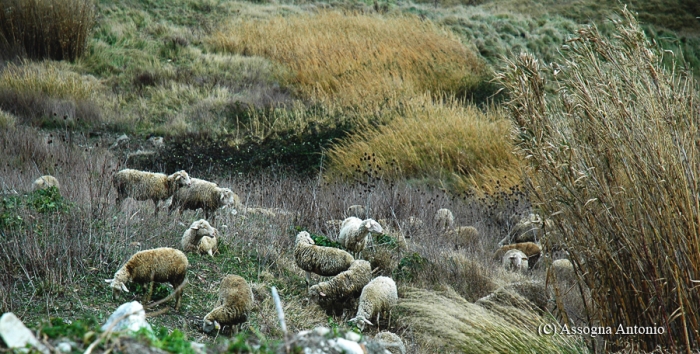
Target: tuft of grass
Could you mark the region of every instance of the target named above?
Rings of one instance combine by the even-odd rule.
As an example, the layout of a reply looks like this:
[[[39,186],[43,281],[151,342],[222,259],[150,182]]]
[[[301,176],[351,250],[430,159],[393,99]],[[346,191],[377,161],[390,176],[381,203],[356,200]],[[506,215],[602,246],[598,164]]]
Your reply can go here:
[[[96,8],[94,0],[5,0],[0,3],[0,58],[8,59],[13,56],[19,56],[37,59],[67,60],[73,61],[80,57],[85,51],[92,28],[95,22]]]
[[[479,84],[485,73],[484,63],[473,52],[463,45],[451,34],[432,23],[412,16],[387,17],[324,11],[313,15],[278,16],[264,20],[243,19],[234,21],[224,26],[207,40],[213,49],[237,54],[263,56],[286,66],[290,71],[280,79],[284,84],[293,89],[302,97],[318,102],[327,102],[362,112],[373,112],[387,105],[388,101],[426,92],[435,94],[469,92]]]
[[[516,140],[523,155],[529,157],[531,167],[536,170],[532,183],[535,201],[545,215],[558,215],[553,219],[563,237],[548,242],[565,242],[573,263],[583,278],[599,311],[589,313],[593,320],[604,326],[616,326],[621,323],[634,323],[639,326],[662,326],[666,334],[661,336],[635,335],[614,335],[609,339],[620,348],[625,340],[637,342],[643,350],[649,351],[659,346],[675,352],[693,350],[700,342],[700,295],[694,291],[694,279],[688,275],[700,272],[700,234],[697,217],[700,213],[697,201],[700,148],[697,143],[698,85],[688,73],[665,68],[663,64],[664,52],[649,41],[633,15],[625,8],[614,22],[615,32],[610,36],[602,35],[594,25],[582,28],[568,46],[562,63],[544,66],[531,55],[523,54],[511,61],[499,78],[513,96],[509,104],[512,118],[519,128]],[[544,93],[556,88],[554,96]]]
[[[358,163],[371,155],[372,162],[380,166],[389,166],[379,172],[384,178],[395,179],[400,177],[421,179],[425,178],[444,183],[447,188],[457,190],[461,188],[493,191],[498,180],[499,185],[506,188],[518,184],[520,180],[520,161],[511,153],[512,147],[509,137],[512,126],[501,111],[493,108],[484,112],[473,106],[464,106],[456,101],[449,100],[443,103],[422,100],[408,103],[387,125],[376,128],[364,125],[355,133],[333,145],[328,152],[329,165],[325,175],[329,178],[346,178],[362,168]]]
[[[517,353],[521,352],[556,353],[589,353],[585,345],[574,337],[564,336],[541,336],[537,334],[537,327],[543,320],[536,313],[525,310],[520,307],[501,305],[500,314],[510,314],[511,317],[502,317],[483,307],[467,301],[450,289],[439,292],[414,288],[404,288],[401,292],[401,298],[394,312],[402,314],[397,321],[413,330],[422,348],[429,348],[433,351],[451,351],[483,353]]]
[[[0,108],[0,129],[9,129],[14,128],[18,120],[16,116],[8,112],[4,111]]]

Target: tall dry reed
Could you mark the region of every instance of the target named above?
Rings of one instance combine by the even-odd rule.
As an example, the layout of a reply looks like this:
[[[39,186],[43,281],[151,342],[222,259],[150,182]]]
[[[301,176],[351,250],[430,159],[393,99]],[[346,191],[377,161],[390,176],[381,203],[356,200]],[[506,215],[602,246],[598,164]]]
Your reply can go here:
[[[700,269],[700,206],[697,174],[700,168],[698,87],[692,77],[661,65],[663,57],[673,53],[660,51],[649,41],[631,13],[624,9],[612,37],[602,36],[595,27],[582,28],[564,49],[564,62],[546,67],[530,55],[522,54],[510,63],[499,78],[513,96],[508,105],[520,130],[516,140],[523,154],[527,156],[535,173],[533,195],[542,212],[553,217],[567,244],[573,263],[592,292],[593,299],[600,312],[591,313],[590,323],[613,327],[613,335],[608,337],[614,348],[632,340],[647,352],[660,345],[674,351],[689,352],[700,347],[700,294],[696,290]],[[663,327],[663,333],[658,335],[624,335],[616,331],[620,326]]]

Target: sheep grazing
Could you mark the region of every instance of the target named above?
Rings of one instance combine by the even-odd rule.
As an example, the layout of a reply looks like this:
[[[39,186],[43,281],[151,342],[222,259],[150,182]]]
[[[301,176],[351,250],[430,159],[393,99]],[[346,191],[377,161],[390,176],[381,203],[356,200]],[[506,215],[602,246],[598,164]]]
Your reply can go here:
[[[212,237],[207,236],[203,236],[199,243],[198,250],[199,254],[209,254],[212,258],[214,255],[214,253],[218,253],[218,241],[216,236]]]
[[[387,351],[392,354],[406,354],[406,348],[401,338],[397,334],[387,331],[383,331],[374,336],[374,340],[380,344]]]
[[[294,256],[296,264],[303,270],[306,271],[306,277],[307,285],[310,284],[310,272],[323,276],[334,276],[348,269],[354,260],[353,256],[347,252],[336,248],[330,247],[317,246],[308,232],[304,231],[297,234],[294,250]]]
[[[218,230],[210,225],[205,219],[201,219],[192,223],[190,227],[185,231],[181,240],[182,251],[198,252],[203,254],[207,253],[213,256],[214,249],[217,244],[216,237],[218,233]]]
[[[203,318],[203,328],[204,332],[209,333],[220,328],[227,325],[234,326],[247,321],[248,315],[252,308],[254,300],[252,291],[245,279],[237,275],[227,275],[221,282],[219,292],[219,296],[216,307]]]
[[[320,306],[329,309],[333,309],[334,305],[347,303],[347,300],[359,297],[365,285],[369,283],[372,277],[371,266],[369,262],[364,260],[354,260],[348,270],[344,271],[327,281],[318,283],[309,288],[309,298],[313,301],[318,302]]]
[[[141,251],[136,253],[114,274],[114,278],[105,280],[113,288],[113,298],[118,291],[130,292],[124,283],[133,282],[140,284],[149,284],[149,290],[143,303],[150,301],[153,286],[153,282],[168,282],[172,285],[176,292],[176,300],[175,311],[179,310],[183,289],[179,289],[180,285],[186,282],[187,269],[189,264],[186,256],[182,251],[166,247]]]
[[[214,212],[220,208],[233,204],[236,209],[241,207],[240,199],[230,188],[220,188],[217,184],[207,181],[195,178],[191,178],[192,183],[190,187],[181,189],[174,193],[172,201],[169,210],[170,214],[174,209],[185,210],[194,210],[201,208],[204,210],[206,219],[214,220]]]
[[[499,242],[499,247],[510,243],[536,242],[544,235],[542,230],[545,224],[541,216],[532,213],[527,216],[519,220],[514,226],[508,235],[504,239]]]
[[[503,265],[507,270],[511,270],[522,271],[528,269],[528,257],[521,251],[517,249],[511,249],[504,254],[502,259]]]
[[[360,298],[360,303],[355,317],[349,321],[355,322],[360,330],[364,330],[366,324],[373,325],[369,320],[376,315],[376,323],[379,324],[379,320],[381,312],[388,312],[390,319],[391,310],[396,304],[398,300],[397,289],[395,282],[389,277],[380,276],[369,282],[363,289]]]
[[[381,225],[372,219],[362,220],[356,217],[348,217],[342,222],[339,238],[339,242],[348,250],[355,253],[357,255],[364,250],[368,238],[370,234],[381,234],[383,231]]]
[[[496,261],[500,261],[503,259],[503,255],[510,250],[515,249],[522,251],[528,258],[528,265],[532,268],[538,261],[540,257],[542,252],[541,248],[538,244],[531,242],[522,242],[503,246],[497,250],[495,254],[493,259]]]
[[[454,216],[450,209],[442,208],[437,211],[435,217],[435,223],[437,227],[441,230],[446,230],[452,227],[454,223]]]
[[[147,172],[131,169],[125,169],[116,173],[113,177],[112,182],[118,193],[116,201],[118,207],[126,197],[131,197],[138,201],[149,200],[153,200],[155,207],[155,214],[158,215],[158,202],[167,199],[179,190],[192,184],[187,172],[183,170],[174,173],[169,176],[161,173],[155,173]]]
[[[45,175],[36,179],[33,183],[33,190],[37,191],[35,190],[47,189],[51,187],[56,187],[60,192],[60,185],[57,179],[54,177],[50,175]]]

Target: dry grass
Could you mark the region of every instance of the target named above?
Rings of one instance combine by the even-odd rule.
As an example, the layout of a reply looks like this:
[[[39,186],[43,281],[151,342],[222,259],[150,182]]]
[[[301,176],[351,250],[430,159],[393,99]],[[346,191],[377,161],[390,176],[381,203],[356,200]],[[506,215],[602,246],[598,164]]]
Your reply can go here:
[[[600,313],[592,313],[594,323],[614,327],[621,323],[642,326],[663,326],[666,335],[612,336],[613,346],[619,348],[627,341],[638,341],[642,350],[651,351],[658,345],[676,352],[692,350],[700,345],[700,296],[694,289],[700,263],[700,230],[697,172],[700,168],[700,148],[698,144],[698,84],[688,75],[663,68],[661,64],[664,54],[650,43],[630,12],[624,10],[612,38],[601,36],[595,27],[582,28],[566,50],[563,66],[542,67],[537,60],[525,54],[510,63],[500,78],[511,92],[513,99],[509,104],[513,118],[520,128],[518,143],[524,154],[531,157],[532,167],[538,172],[534,181],[536,202],[547,215],[558,214],[554,220],[565,238],[575,266],[579,269]],[[557,93],[549,99],[545,98],[550,70],[555,74]]]
[[[521,296],[513,295],[513,302],[518,303],[519,307],[490,302],[483,304],[491,308],[498,308],[498,312],[508,316],[502,317],[481,306],[466,301],[450,289],[438,292],[413,288],[402,288],[401,298],[395,312],[401,313],[399,320],[402,326],[407,326],[416,337],[422,348],[434,352],[507,353],[531,352],[546,353],[588,353],[585,347],[573,337],[563,336],[537,336],[537,328],[543,319],[527,309],[531,306]]]
[[[436,26],[431,21],[422,21],[416,17],[385,17],[324,11],[313,15],[279,16],[264,20],[238,20],[230,23],[209,38],[210,45],[216,49],[238,54],[263,56],[285,65],[291,70],[283,79],[285,84],[295,88],[301,96],[313,101],[328,102],[355,109],[361,112],[374,112],[387,105],[387,101],[427,92],[434,94],[468,92],[478,84],[484,74],[484,63],[452,35]]]
[[[489,109],[485,113],[473,106],[465,106],[453,100],[437,103],[424,98],[407,102],[404,107],[387,125],[377,128],[366,126],[358,129],[356,133],[333,146],[328,152],[329,164],[327,175],[331,178],[352,175],[359,168],[358,163],[365,155],[371,155],[375,163],[392,167],[381,171],[383,178],[396,179],[402,177],[438,181],[450,189],[460,191],[475,189],[490,192],[495,191],[496,187],[508,188],[520,182],[520,161],[512,154],[513,146],[509,139],[512,126],[499,109]]]
[[[36,59],[75,60],[83,54],[87,46],[89,35],[95,21],[96,11],[94,0],[3,0],[0,4],[0,58],[7,58],[17,55]]]

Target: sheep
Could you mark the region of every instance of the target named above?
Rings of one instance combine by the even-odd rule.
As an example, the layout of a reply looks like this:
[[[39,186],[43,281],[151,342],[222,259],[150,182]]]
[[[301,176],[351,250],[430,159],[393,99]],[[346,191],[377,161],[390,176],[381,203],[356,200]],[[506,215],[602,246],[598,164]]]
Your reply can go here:
[[[453,226],[454,222],[454,216],[450,209],[442,208],[436,211],[435,218],[435,223],[437,227],[441,230],[447,230]]]
[[[352,205],[347,208],[346,213],[348,216],[352,216],[360,218],[365,216],[366,214],[366,210],[364,206],[360,205]]]
[[[50,175],[45,175],[36,179],[33,183],[33,190],[37,191],[35,190],[47,189],[51,187],[56,187],[60,192],[60,185],[57,179],[54,177]]]
[[[576,281],[576,275],[574,270],[573,265],[569,259],[558,259],[553,261],[549,271],[554,272],[557,281],[562,282],[568,282],[572,283]]]
[[[158,202],[167,199],[179,190],[191,185],[191,181],[188,175],[184,170],[178,171],[168,176],[161,173],[154,173],[130,169],[123,169],[113,176],[112,182],[118,193],[116,200],[117,207],[121,205],[122,201],[128,197],[131,197],[138,201],[149,200],[153,200],[155,207],[155,215],[158,215]]]
[[[214,330],[218,330],[223,326],[229,325],[234,326],[247,321],[248,315],[253,306],[254,299],[252,291],[245,279],[237,275],[227,275],[221,282],[219,292],[219,296],[216,307],[205,316],[203,320],[203,328],[204,332],[209,333]]]
[[[496,261],[500,261],[503,259],[503,255],[510,250],[515,249],[522,251],[528,258],[528,263],[530,267],[534,267],[537,263],[542,253],[541,247],[537,244],[532,242],[522,242],[503,246],[497,250],[495,254],[493,259]]]
[[[232,204],[235,208],[240,208],[242,205],[238,196],[230,188],[220,188],[217,184],[197,178],[191,178],[192,183],[190,187],[181,189],[174,193],[169,209],[170,214],[174,209],[185,210],[195,210],[199,208],[204,209],[206,219],[210,219],[210,213],[212,217],[211,220],[214,220],[214,212],[218,209]]]
[[[383,276],[379,276],[368,283],[363,289],[361,293],[360,300],[356,316],[349,321],[355,322],[360,330],[363,331],[366,324],[373,325],[369,320],[376,315],[377,326],[379,324],[379,320],[381,312],[389,312],[389,319],[391,315],[391,310],[396,304],[398,300],[397,289],[395,282],[391,278]]]
[[[348,270],[344,271],[327,281],[319,283],[310,287],[308,293],[311,300],[317,302],[324,308],[331,308],[336,304],[346,303],[348,299],[356,298],[361,294],[363,287],[370,282],[372,275],[371,266],[369,262],[364,260],[354,260],[351,264]]]
[[[375,335],[374,340],[380,344],[387,351],[392,354],[406,354],[406,348],[401,338],[396,334],[388,331],[384,331]]]
[[[218,241],[216,236],[211,237],[207,236],[203,236],[199,243],[198,250],[199,254],[209,254],[212,258],[214,255],[214,253],[218,253]]]
[[[339,238],[339,242],[348,250],[355,253],[357,255],[364,250],[369,234],[381,234],[383,231],[381,225],[372,219],[362,220],[356,217],[348,217],[342,222]]]
[[[153,282],[168,282],[172,285],[176,292],[175,296],[176,300],[175,311],[179,310],[183,289],[177,289],[183,284],[187,282],[186,276],[189,263],[187,258],[182,251],[166,247],[162,247],[138,252],[131,257],[114,275],[113,279],[104,280],[113,288],[113,297],[115,297],[117,291],[122,291],[129,292],[125,284],[130,281],[140,284],[144,284],[149,283],[149,290],[143,303],[150,301],[153,286]]]
[[[210,225],[205,219],[201,219],[192,223],[190,227],[185,231],[181,240],[182,251],[196,251],[200,253],[208,253],[213,256],[213,252],[216,245],[216,237],[218,233],[218,230]]]
[[[347,252],[336,248],[330,247],[317,246],[307,231],[297,233],[294,250],[294,256],[296,264],[303,270],[306,271],[306,279],[307,285],[310,284],[310,272],[323,276],[334,276],[348,269],[354,260],[353,256]]]
[[[517,249],[511,249],[504,254],[502,259],[503,265],[506,269],[511,270],[523,271],[528,269],[528,259],[526,255],[521,251]]]
[[[504,239],[499,242],[499,247],[510,243],[537,242],[543,233],[542,230],[545,224],[541,216],[532,213],[527,216],[519,220],[514,226],[508,235]]]

